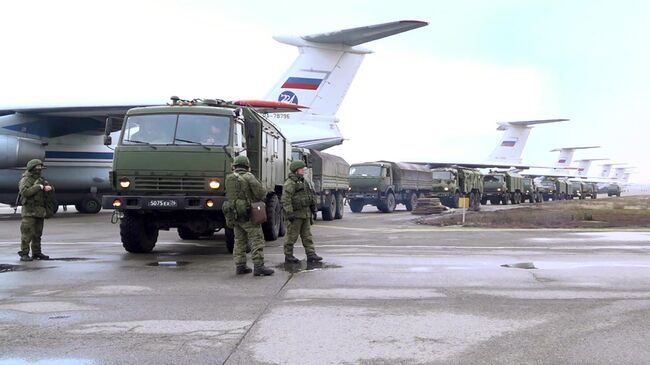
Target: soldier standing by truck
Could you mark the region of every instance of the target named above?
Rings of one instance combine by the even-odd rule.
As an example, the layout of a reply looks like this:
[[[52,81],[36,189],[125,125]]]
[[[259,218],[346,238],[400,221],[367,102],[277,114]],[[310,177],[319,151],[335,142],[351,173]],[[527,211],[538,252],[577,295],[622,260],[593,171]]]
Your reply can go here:
[[[54,201],[51,195],[54,189],[48,182],[41,177],[41,171],[45,168],[43,162],[37,159],[31,159],[26,166],[26,170],[21,179],[19,185],[19,191],[22,206],[21,213],[21,249],[18,253],[21,261],[32,261],[33,259],[44,260],[48,260],[50,257],[42,253],[41,248],[41,239],[45,218],[53,214],[51,203]],[[31,243],[32,257],[29,256],[30,248]]]
[[[290,164],[290,173],[283,186],[283,192],[281,200],[286,218],[289,222],[287,235],[284,247],[285,259],[285,263],[298,263],[300,260],[293,255],[293,246],[300,235],[304,247],[308,262],[317,262],[322,261],[322,258],[316,254],[310,227],[312,223],[312,214],[316,212],[316,201],[314,195],[313,190],[304,179],[304,170],[306,165],[302,160],[294,161]]]
[[[265,276],[272,275],[275,271],[264,266],[264,260],[263,251],[264,245],[263,232],[260,224],[255,224],[250,221],[250,207],[252,202],[264,201],[266,195],[266,191],[259,180],[250,172],[250,162],[246,156],[236,156],[233,161],[234,171],[226,177],[226,197],[227,201],[224,205],[224,212],[227,222],[234,229],[235,241],[233,256],[235,262],[237,275],[247,274],[253,272],[255,276]],[[254,266],[253,270],[247,267],[246,248],[250,240],[251,248],[251,255]]]

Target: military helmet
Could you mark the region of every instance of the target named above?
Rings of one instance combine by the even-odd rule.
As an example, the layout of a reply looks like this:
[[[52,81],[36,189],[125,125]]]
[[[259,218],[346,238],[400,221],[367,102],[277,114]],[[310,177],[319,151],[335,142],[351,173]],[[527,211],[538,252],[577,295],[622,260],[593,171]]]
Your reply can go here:
[[[241,155],[234,157],[234,159],[232,165],[235,166],[242,166],[248,168],[250,168],[250,162],[247,156]]]
[[[289,168],[291,172],[295,173],[298,169],[306,167],[306,166],[305,162],[301,160],[296,160],[298,161],[294,161],[290,164]]]
[[[26,166],[28,172],[29,171],[30,171],[37,166],[40,165],[44,166],[43,162],[39,159],[33,159],[29,161]]]

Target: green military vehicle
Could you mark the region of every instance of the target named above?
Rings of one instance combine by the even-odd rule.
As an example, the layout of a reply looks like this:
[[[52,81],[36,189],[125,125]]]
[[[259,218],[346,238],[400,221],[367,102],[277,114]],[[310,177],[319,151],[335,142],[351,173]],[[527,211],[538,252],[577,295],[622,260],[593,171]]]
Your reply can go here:
[[[244,154],[250,159],[251,171],[268,191],[266,202],[268,220],[263,225],[265,240],[274,240],[284,234],[284,223],[279,199],[284,181],[288,174],[290,144],[274,124],[267,120],[253,108],[219,100],[196,100],[189,102],[173,98],[171,105],[135,108],[128,111],[125,117],[119,142],[115,150],[112,170],[109,175],[115,194],[103,196],[103,207],[116,210],[121,219],[120,233],[123,246],[128,252],[141,253],[150,252],[156,244],[159,230],[177,228],[180,239],[196,239],[201,236],[211,236],[215,231],[225,228],[227,249],[231,252],[235,241],[232,229],[226,228],[222,205],[225,200],[225,177],[231,170],[231,161],[234,156]],[[107,120],[107,131],[111,129]],[[108,135],[106,143],[111,143]]]
[[[501,204],[506,205],[511,204],[518,204],[522,202],[523,194],[523,178],[519,174],[512,172],[490,172],[484,176],[484,191],[481,203],[486,204],[488,200],[494,205]]]
[[[585,198],[589,197],[592,199],[596,199],[597,197],[597,188],[594,183],[590,182],[582,181],[582,185],[581,194],[583,199],[587,199]]]
[[[540,188],[533,178],[529,177],[523,177],[522,203],[527,200],[531,203],[540,202],[544,199]]]
[[[554,177],[546,176],[541,176],[543,177],[538,177],[534,180],[542,197],[542,201],[547,201],[551,200],[555,201],[560,200],[566,200],[567,198],[568,184],[565,180]]]
[[[471,168],[459,167],[455,167],[435,168],[431,170],[433,182],[432,189],[433,195],[439,198],[442,204],[452,208],[458,208],[460,197],[469,198],[470,209],[479,209],[483,192],[483,175],[479,170]]]
[[[431,172],[428,167],[414,164],[385,161],[378,161],[355,164],[351,165],[349,176],[350,190],[348,194],[348,199],[352,212],[358,213],[362,211],[364,205],[374,205],[381,211],[385,213],[393,212],[397,204],[404,204],[408,211],[414,210],[418,198],[431,193],[433,181]]]
[[[344,201],[349,188],[349,181],[348,177],[350,165],[341,157],[310,149],[295,147],[292,150],[292,160],[303,160],[307,166],[305,173],[305,178],[312,182],[314,191],[319,202],[318,209],[321,213],[323,220],[328,221],[335,219],[342,219],[344,212]]]
[[[566,181],[568,185],[567,194],[567,199],[571,200],[575,198],[581,199],[585,199],[584,198],[582,194],[582,182],[578,180],[567,179]]]
[[[616,184],[617,183],[612,183],[607,186],[607,193],[608,197],[615,196],[620,197],[621,195],[621,189],[620,185]]]

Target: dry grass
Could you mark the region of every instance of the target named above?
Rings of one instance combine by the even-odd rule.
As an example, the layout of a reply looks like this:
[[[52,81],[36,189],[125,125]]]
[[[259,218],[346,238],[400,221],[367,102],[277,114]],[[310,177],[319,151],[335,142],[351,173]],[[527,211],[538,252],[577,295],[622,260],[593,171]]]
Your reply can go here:
[[[650,227],[650,196],[632,196],[617,198],[603,198],[594,200],[550,202],[512,209],[487,212],[468,212],[464,226],[469,227],[504,228],[600,228],[623,227]],[[459,215],[450,215],[446,216],[433,216],[421,218],[418,223],[422,224],[442,226],[456,225],[460,224],[461,219]]]

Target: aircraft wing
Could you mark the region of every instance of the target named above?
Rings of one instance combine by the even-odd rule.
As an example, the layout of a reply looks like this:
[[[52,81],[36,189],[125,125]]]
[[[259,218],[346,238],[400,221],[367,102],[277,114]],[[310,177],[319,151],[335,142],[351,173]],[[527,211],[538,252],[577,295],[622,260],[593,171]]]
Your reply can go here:
[[[536,166],[517,164],[511,164],[495,162],[494,163],[486,162],[481,163],[465,162],[408,162],[415,164],[426,165],[430,168],[451,167],[457,167],[480,168],[513,168],[525,170]]]
[[[104,131],[106,117],[113,117],[121,120],[128,110],[135,107],[149,106],[153,105],[136,104],[131,105],[88,106],[64,107],[17,108],[0,110],[2,128],[50,138],[75,133],[79,133],[91,131]],[[112,125],[112,132],[121,130],[121,123],[114,123]]]
[[[354,46],[393,35],[397,34],[428,25],[428,23],[423,21],[404,20],[361,27],[326,33],[303,36],[304,40],[316,43],[339,44],[344,44],[348,46]]]

